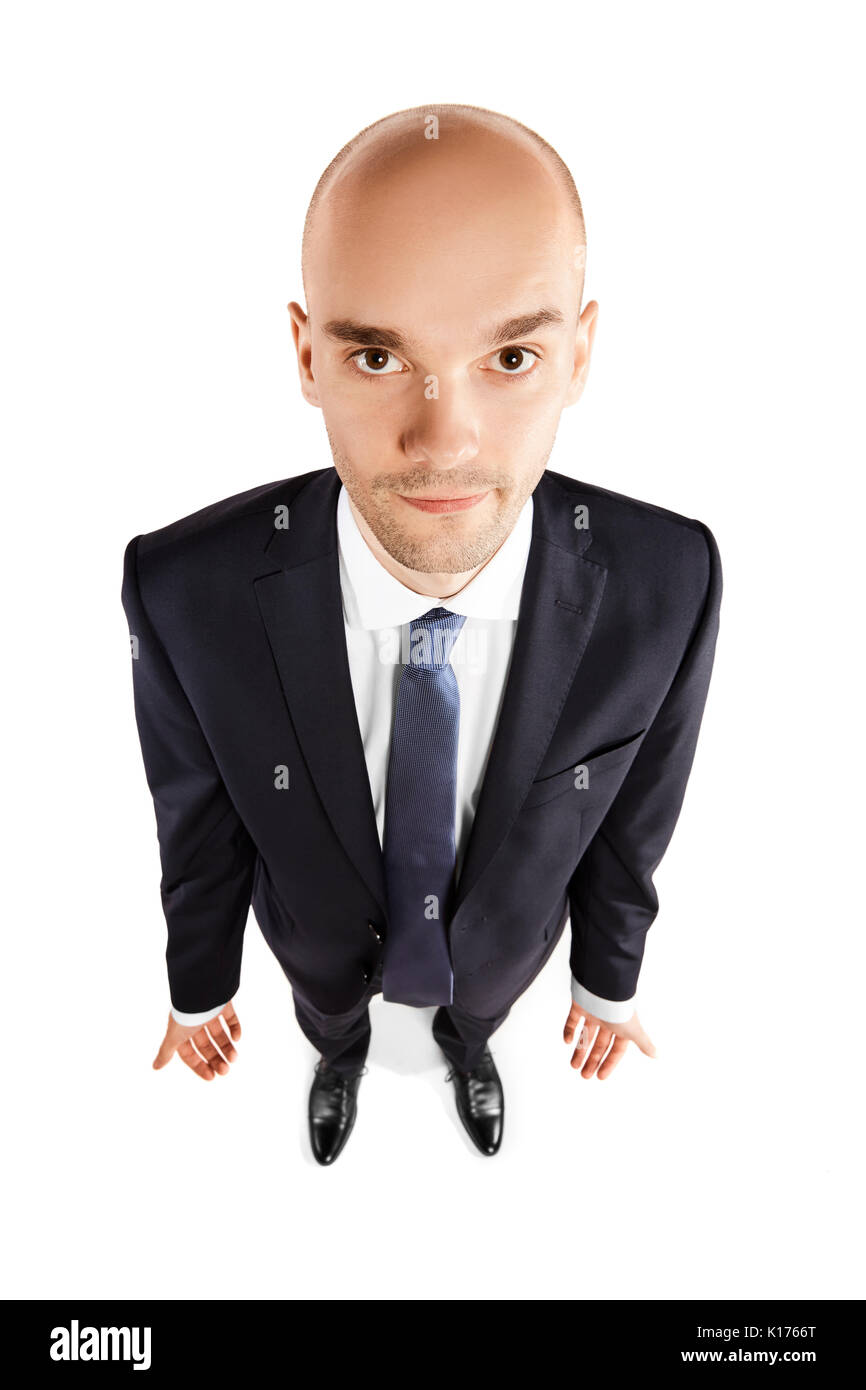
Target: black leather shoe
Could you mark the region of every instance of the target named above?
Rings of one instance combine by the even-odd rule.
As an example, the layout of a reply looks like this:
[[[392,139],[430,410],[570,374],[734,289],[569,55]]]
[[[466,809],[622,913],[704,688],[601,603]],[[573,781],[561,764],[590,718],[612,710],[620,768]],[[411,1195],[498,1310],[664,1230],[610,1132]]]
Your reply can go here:
[[[309,1128],[311,1144],[315,1159],[323,1166],[332,1163],[341,1152],[347,1141],[355,1122],[357,1110],[357,1093],[360,1080],[367,1070],[366,1066],[350,1077],[335,1071],[321,1057],[315,1068],[309,1099]]]
[[[446,1081],[454,1079],[457,1110],[463,1124],[477,1148],[485,1155],[493,1155],[498,1151],[502,1138],[504,1119],[504,1096],[501,1081],[489,1048],[485,1048],[481,1060],[474,1069],[464,1072],[453,1066],[446,1075]]]

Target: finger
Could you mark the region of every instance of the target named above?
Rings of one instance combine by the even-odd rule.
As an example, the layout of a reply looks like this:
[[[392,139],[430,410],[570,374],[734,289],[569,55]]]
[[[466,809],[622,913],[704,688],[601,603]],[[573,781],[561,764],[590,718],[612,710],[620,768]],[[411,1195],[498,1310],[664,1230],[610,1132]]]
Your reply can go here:
[[[237,1059],[237,1052],[219,1019],[208,1023],[206,1027],[211,1038],[218,1050],[229,1063]]]
[[[576,1004],[572,1004],[564,1029],[563,1037],[566,1043],[571,1043],[574,1037],[575,1031],[579,1022],[585,1015],[581,1008]]]
[[[595,1074],[609,1046],[614,1035],[608,1027],[601,1026],[594,1044],[586,1060],[582,1073],[583,1079],[591,1079]]]
[[[220,1054],[208,1032],[206,1026],[202,1026],[192,1037],[193,1044],[206,1063],[217,1073],[222,1074],[228,1072],[228,1065]]]
[[[573,1054],[570,1065],[574,1068],[579,1070],[584,1062],[596,1031],[598,1024],[585,1021],[583,1026],[577,1038],[577,1046]]]
[[[614,1035],[613,1044],[599,1067],[597,1074],[599,1080],[606,1079],[621,1059],[627,1049],[629,1040],[619,1035]]]
[[[238,1018],[232,1003],[230,1001],[221,1012],[221,1016],[225,1021],[229,1028],[231,1036],[233,1042],[237,1042],[241,1036],[241,1026]]]
[[[199,1055],[193,1046],[191,1038],[187,1038],[177,1049],[178,1054],[187,1066],[203,1079],[208,1080],[214,1079],[216,1073]]]
[[[651,1057],[656,1057],[656,1049],[642,1025],[636,1012],[630,1021],[628,1036],[642,1052]]]
[[[153,1069],[160,1069],[166,1065],[171,1059],[175,1051],[175,1045],[169,1042],[169,1033],[171,1029],[171,1016],[169,1016],[169,1028],[160,1046],[157,1054],[152,1064]]]

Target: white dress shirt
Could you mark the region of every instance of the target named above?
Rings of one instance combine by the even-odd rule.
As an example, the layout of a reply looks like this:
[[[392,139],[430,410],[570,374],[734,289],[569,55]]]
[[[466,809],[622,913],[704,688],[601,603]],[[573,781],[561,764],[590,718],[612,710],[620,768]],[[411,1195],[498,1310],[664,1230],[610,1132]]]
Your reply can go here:
[[[521,594],[532,535],[533,499],[529,496],[511,531],[496,553],[461,591],[445,599],[420,595],[390,574],[370,550],[355,521],[345,488],[341,486],[337,506],[339,566],[348,661],[379,836],[383,844],[387,774],[397,689],[403,665],[408,661],[410,623],[437,606],[466,617],[451,650],[451,662],[460,696],[455,817],[456,868],[461,869],[505,689],[516,630]],[[609,1001],[590,992],[571,976],[571,998],[581,1008],[610,1023],[627,1021],[634,1011],[634,1001]],[[197,1024],[212,1018],[218,1009],[190,1015],[171,1009],[180,1023]]]

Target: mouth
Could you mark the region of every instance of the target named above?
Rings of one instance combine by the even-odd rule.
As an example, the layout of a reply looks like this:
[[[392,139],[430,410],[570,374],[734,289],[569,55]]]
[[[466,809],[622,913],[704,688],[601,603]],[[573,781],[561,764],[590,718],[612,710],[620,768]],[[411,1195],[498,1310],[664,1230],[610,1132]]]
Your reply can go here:
[[[485,491],[470,495],[436,498],[422,498],[396,494],[404,501],[417,509],[431,513],[443,513],[466,510],[480,503],[489,493]]]

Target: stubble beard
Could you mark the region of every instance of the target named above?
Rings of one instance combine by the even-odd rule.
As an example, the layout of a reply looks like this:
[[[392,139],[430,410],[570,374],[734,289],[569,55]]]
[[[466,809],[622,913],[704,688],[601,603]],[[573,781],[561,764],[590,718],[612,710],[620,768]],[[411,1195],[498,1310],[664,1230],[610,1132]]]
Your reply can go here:
[[[486,564],[510,533],[534,483],[524,489],[502,475],[460,470],[459,483],[453,473],[442,480],[443,492],[496,489],[496,511],[471,535],[456,534],[464,513],[427,515],[435,524],[435,533],[422,540],[409,535],[394,511],[404,505],[394,499],[395,491],[405,490],[407,495],[435,497],[435,482],[428,470],[407,471],[395,476],[362,482],[348,457],[339,450],[331,439],[331,449],[337,471],[352,502],[382,547],[397,563],[421,575],[436,574],[460,575]],[[545,456],[540,472],[545,467],[552,448],[552,443]],[[490,500],[478,504],[490,508]]]

